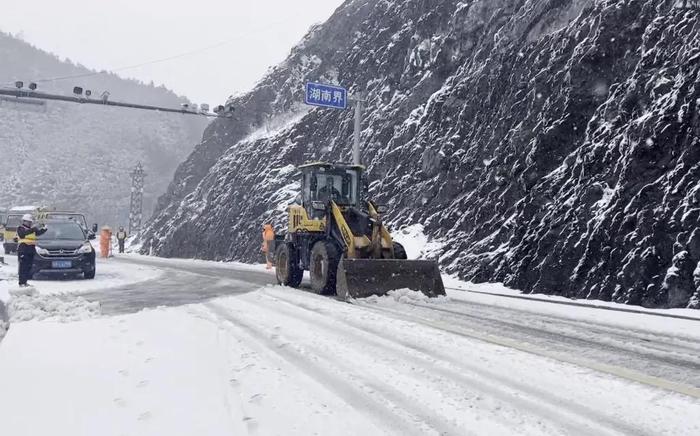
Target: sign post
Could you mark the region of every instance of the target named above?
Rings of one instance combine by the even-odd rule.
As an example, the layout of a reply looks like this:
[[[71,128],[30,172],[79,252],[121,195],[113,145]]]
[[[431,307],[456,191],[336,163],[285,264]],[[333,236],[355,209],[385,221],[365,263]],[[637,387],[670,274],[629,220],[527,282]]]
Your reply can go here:
[[[360,145],[361,139],[360,135],[361,131],[362,115],[363,104],[362,95],[358,93],[357,95],[352,97],[351,100],[354,104],[355,108],[354,131],[353,161],[354,165],[361,165]]]
[[[355,108],[354,131],[353,158],[353,163],[357,165],[361,165],[360,150],[360,137],[362,118],[362,104],[364,101],[361,94],[352,97],[348,97],[347,89],[338,86],[328,85],[310,82],[306,86],[305,103],[309,105],[342,110],[346,110],[348,101],[353,101]]]

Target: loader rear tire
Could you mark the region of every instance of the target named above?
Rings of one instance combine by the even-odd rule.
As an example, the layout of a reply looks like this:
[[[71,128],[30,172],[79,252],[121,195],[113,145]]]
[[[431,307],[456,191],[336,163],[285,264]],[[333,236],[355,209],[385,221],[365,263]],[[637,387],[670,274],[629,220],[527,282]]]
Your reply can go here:
[[[303,271],[299,266],[296,252],[292,246],[286,243],[283,243],[277,247],[275,255],[275,267],[276,277],[279,284],[296,288],[301,284],[303,277]]]
[[[394,242],[393,245],[394,254],[394,258],[398,260],[407,260],[407,254],[405,248],[400,243]]]
[[[312,288],[315,293],[323,295],[334,295],[336,292],[336,283],[337,271],[339,260],[339,251],[333,243],[325,241],[318,241],[312,247],[310,263],[310,275]]]

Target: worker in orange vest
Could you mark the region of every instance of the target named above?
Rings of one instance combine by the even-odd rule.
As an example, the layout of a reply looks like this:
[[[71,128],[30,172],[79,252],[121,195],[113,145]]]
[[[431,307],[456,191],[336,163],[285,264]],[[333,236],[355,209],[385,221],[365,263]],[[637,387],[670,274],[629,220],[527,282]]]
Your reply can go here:
[[[106,226],[101,229],[100,240],[100,255],[102,258],[106,258],[110,256],[112,237],[112,233],[111,229],[107,226]]]
[[[273,255],[272,251],[272,247],[275,237],[275,233],[273,228],[271,224],[265,224],[263,230],[262,234],[263,240],[261,251],[265,254],[266,262],[266,269],[271,269],[273,265],[272,263]]]

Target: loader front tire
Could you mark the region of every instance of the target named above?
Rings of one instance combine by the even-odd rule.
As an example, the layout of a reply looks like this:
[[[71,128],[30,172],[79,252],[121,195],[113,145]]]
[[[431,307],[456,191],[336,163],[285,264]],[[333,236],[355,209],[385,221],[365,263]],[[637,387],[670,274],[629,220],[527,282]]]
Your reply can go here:
[[[278,246],[275,255],[275,265],[276,277],[279,284],[296,288],[301,284],[303,277],[303,271],[299,266],[296,252],[290,244],[285,243]]]
[[[334,295],[336,291],[336,278],[339,259],[339,251],[333,243],[325,241],[317,241],[312,248],[310,263],[310,275],[312,288],[315,293],[325,295]]]
[[[407,254],[405,248],[400,243],[394,242],[393,245],[394,254],[394,258],[398,260],[406,260],[407,258]]]

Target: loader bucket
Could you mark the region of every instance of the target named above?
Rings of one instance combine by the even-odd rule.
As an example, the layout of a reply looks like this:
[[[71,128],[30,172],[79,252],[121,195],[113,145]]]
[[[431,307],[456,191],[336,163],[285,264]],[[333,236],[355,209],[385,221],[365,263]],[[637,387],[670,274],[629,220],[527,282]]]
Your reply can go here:
[[[446,294],[437,263],[435,261],[417,260],[352,259],[342,259],[339,264],[337,277],[336,290],[337,296],[342,299],[351,298],[362,298],[374,295],[382,296],[393,290],[406,288],[423,293],[429,297],[435,297]]]

